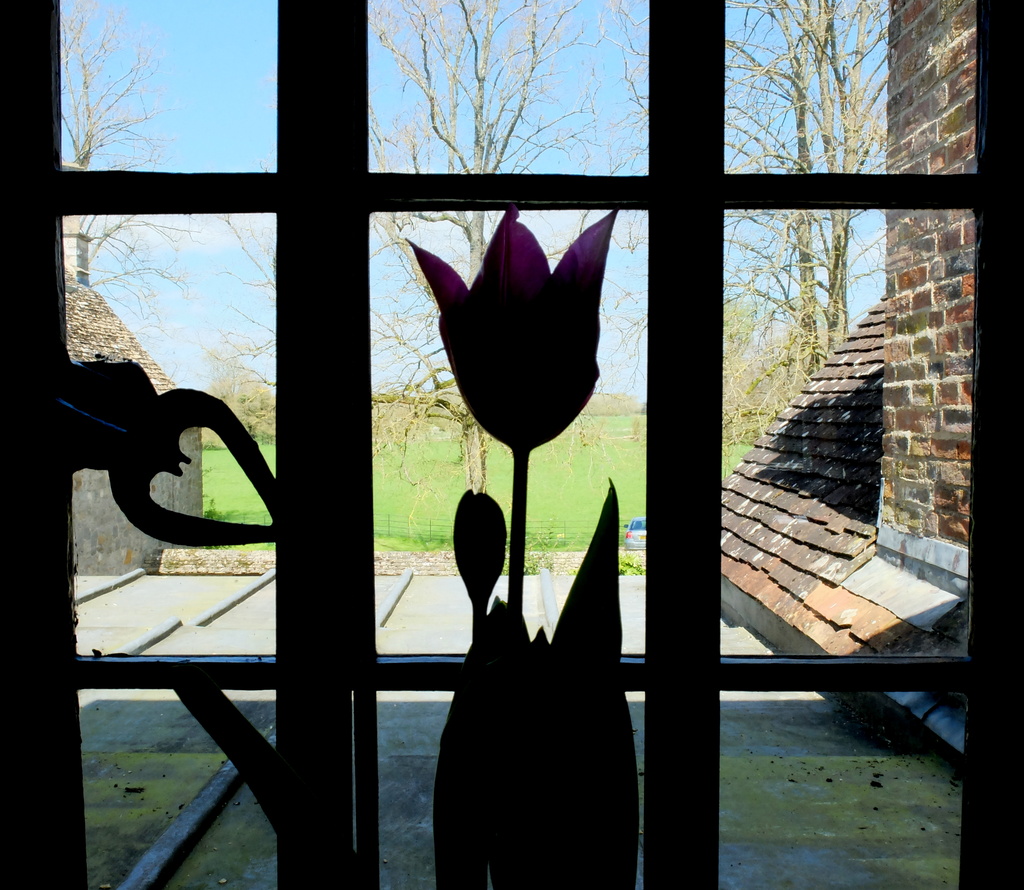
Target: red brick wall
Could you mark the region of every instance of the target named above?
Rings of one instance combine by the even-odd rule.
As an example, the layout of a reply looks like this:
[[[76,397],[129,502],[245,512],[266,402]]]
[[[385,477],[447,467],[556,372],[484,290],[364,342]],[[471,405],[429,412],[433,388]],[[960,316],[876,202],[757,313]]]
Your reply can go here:
[[[891,211],[887,213],[887,291],[882,524],[916,536],[937,538],[963,545],[967,542],[973,349],[974,215],[966,211]],[[971,0],[891,0],[888,172],[945,174],[975,171],[975,3]]]
[[[887,161],[890,172],[919,173],[952,173],[975,172],[974,138],[976,113],[976,0],[890,0],[889,49],[889,94],[888,101],[889,135]]]

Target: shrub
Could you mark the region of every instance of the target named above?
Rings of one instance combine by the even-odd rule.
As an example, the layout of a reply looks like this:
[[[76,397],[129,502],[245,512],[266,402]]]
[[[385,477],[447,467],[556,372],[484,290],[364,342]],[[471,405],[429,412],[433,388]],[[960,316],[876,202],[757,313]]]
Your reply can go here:
[[[554,559],[551,553],[532,551],[527,551],[524,560],[524,575],[539,575],[542,568],[553,572]],[[506,561],[502,573],[504,576],[509,574],[508,556],[506,553]]]
[[[208,503],[204,508],[203,514],[205,518],[218,521],[223,521],[228,520],[229,517],[227,513],[216,508],[216,502],[214,498],[210,498]]]
[[[620,552],[619,555],[619,574],[622,575],[632,576],[645,575],[646,571],[645,564],[638,556]]]

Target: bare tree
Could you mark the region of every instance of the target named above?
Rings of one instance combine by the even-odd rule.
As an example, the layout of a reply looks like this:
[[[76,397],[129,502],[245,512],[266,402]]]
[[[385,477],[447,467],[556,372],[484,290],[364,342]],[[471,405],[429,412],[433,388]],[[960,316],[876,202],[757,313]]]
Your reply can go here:
[[[161,103],[161,91],[155,84],[160,67],[156,36],[144,32],[132,33],[127,27],[124,10],[101,7],[95,0],[61,0],[61,45],[62,111],[64,164],[66,170],[122,170],[151,169],[159,165],[171,140],[154,129],[153,121],[167,110]],[[79,234],[86,249],[89,284],[144,316],[152,311],[153,281],[158,278],[184,288],[184,275],[171,263],[157,259],[162,247],[175,247],[181,237],[190,231],[188,224],[172,225],[132,216],[89,216],[71,223],[68,228]]]
[[[274,442],[276,438],[276,393],[274,385],[260,379],[259,375],[254,373],[251,365],[229,345],[218,349],[207,349],[207,359],[210,370],[210,381],[206,388],[209,393],[224,401],[241,421],[251,436],[261,443]],[[204,434],[204,444],[219,443],[220,439],[214,431],[207,430]]]
[[[605,139],[611,159],[610,166],[611,172],[647,173],[648,142],[649,93],[649,0],[609,0],[607,8],[600,17],[601,38],[620,50],[622,75],[621,80],[628,98],[611,122]]]
[[[209,353],[212,359],[221,361],[235,368],[232,378],[243,378],[252,386],[276,390],[276,326],[266,320],[268,307],[272,310],[276,307],[276,281],[277,263],[276,228],[271,217],[263,214],[227,214],[217,217],[248,259],[247,275],[231,270],[225,272],[246,286],[248,298],[244,303],[235,302],[230,307],[241,322],[230,330],[221,331],[221,346]]]
[[[885,155],[886,19],[886,4],[863,0],[727,0],[725,144],[725,168],[731,173],[862,173],[882,170]],[[848,295],[856,259],[873,251],[873,243],[857,245],[857,212],[839,209],[819,212],[804,210],[761,212],[736,211],[726,214],[726,298],[752,311],[762,343],[770,341],[774,355],[748,384],[759,385],[785,368],[788,390],[797,389],[823,362],[827,353],[846,338],[849,325]]]
[[[404,83],[417,97],[412,115],[403,112],[382,127],[371,96],[371,141],[373,158],[379,169],[424,172],[494,173],[530,171],[545,154],[575,159],[593,138],[592,92],[585,91],[568,104],[558,82],[567,74],[558,68],[560,57],[568,48],[582,43],[583,28],[572,19],[579,2],[476,0],[394,0],[370,3],[370,31],[393,60]]]
[[[159,68],[159,60],[154,38],[144,33],[132,34],[127,31],[124,11],[110,8],[103,11],[96,0],[64,0],[61,5],[62,94],[62,117],[65,133],[65,161],[83,169],[143,169],[157,166],[170,139],[152,132],[149,122],[162,113],[159,90],[152,85]]]
[[[395,0],[370,3],[370,30],[400,80],[405,103],[396,113],[380,92],[370,91],[370,162],[381,171],[483,174],[559,168],[566,161],[576,173],[594,160],[608,134],[599,133],[595,98],[600,86],[586,70],[569,62],[589,51],[583,21],[575,14],[580,3],[555,0]],[[389,438],[378,428],[377,442],[393,440],[398,417],[411,435],[413,423],[447,423],[457,429],[463,452],[467,487],[480,491],[486,484],[487,439],[460,399],[436,331],[436,308],[406,240],[416,231],[416,239],[433,251],[437,242],[449,246],[445,257],[468,278],[479,268],[488,237],[499,215],[459,211],[376,214],[373,223],[378,247],[374,259],[387,278],[387,293],[373,304],[371,325],[377,368],[374,399],[378,421],[392,427]],[[643,153],[625,144],[626,116],[619,126],[619,154],[640,157]],[[587,223],[581,214],[578,227],[553,246],[559,255]],[[627,38],[616,32],[630,50],[641,43],[631,32]],[[638,95],[645,92],[639,72],[634,78]],[[431,235],[422,235],[429,222]]]
[[[866,0],[727,0],[726,119],[725,168],[732,173],[859,173],[876,171],[884,164],[887,9],[885,4]]]
[[[408,214],[388,214],[384,220],[375,221],[387,240],[376,252],[384,262],[390,286],[371,303],[370,335],[373,346],[374,390],[372,395],[375,451],[399,442],[403,450],[406,443],[436,426],[454,430],[462,451],[466,486],[476,491],[485,488],[488,439],[462,399],[437,332],[436,313],[429,295],[429,288],[413,257],[405,236],[411,237],[413,227],[422,231],[425,220],[411,220]]]
[[[767,324],[751,301],[727,297],[724,306],[722,372],[722,445],[723,473],[732,469],[740,454],[762,435],[767,427],[785,407],[806,380],[798,357],[799,338],[794,336],[794,329],[786,323]]]

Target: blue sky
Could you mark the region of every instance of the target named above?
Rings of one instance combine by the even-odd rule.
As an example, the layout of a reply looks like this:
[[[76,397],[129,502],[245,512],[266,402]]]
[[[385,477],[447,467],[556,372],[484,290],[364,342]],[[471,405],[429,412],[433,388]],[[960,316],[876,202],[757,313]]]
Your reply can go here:
[[[151,122],[153,132],[173,138],[158,169],[175,172],[236,172],[272,169],[276,139],[276,3],[265,0],[133,0],[123,4],[126,31],[133,34],[143,31],[159,50],[159,72],[152,85],[161,90],[160,107],[168,109]],[[152,238],[152,249],[165,261],[187,271],[187,291],[165,281],[152,281],[159,295],[153,306],[160,319],[144,318],[130,306],[116,305],[115,309],[138,334],[144,345],[179,385],[206,388],[212,370],[204,351],[218,346],[221,330],[238,330],[244,323],[238,310],[254,315],[262,324],[273,325],[274,308],[257,290],[245,287],[244,280],[253,277],[255,269],[227,230],[217,219],[192,217],[162,220],[186,231],[173,251],[160,238]],[[613,251],[608,267],[622,281],[624,263],[642,277],[646,270],[646,256]],[[600,0],[585,0],[588,39],[594,38],[594,23],[603,4]],[[645,383],[633,376],[634,384],[622,384],[645,399]],[[394,112],[393,97],[377,94],[382,111]],[[383,70],[382,79],[392,87],[397,86],[393,71]],[[603,81],[611,61],[595,59]],[[273,226],[273,217],[252,220],[262,229]],[[609,102],[615,87],[602,85],[603,98]],[[616,283],[605,289],[612,295],[620,285]],[[378,57],[380,49],[371,45],[371,56]],[[578,76],[570,65],[568,77]]]
[[[159,72],[152,85],[162,90],[161,105],[167,110],[155,119],[152,126],[159,133],[173,137],[166,160],[158,169],[175,172],[241,172],[261,170],[261,162],[270,157],[276,144],[275,79],[277,67],[277,3],[272,0],[133,0],[112,6],[125,10],[125,25],[129,33],[145,32],[160,50]]]
[[[124,31],[158,48],[158,71],[149,84],[159,92],[160,113],[148,125],[152,133],[172,139],[157,170],[173,172],[248,172],[273,167],[276,133],[277,3],[272,0],[134,0],[113,6],[124,11]],[[219,345],[221,330],[238,329],[243,322],[237,308],[254,315],[262,323],[273,326],[274,308],[260,292],[243,284],[258,273],[226,226],[210,217],[152,218],[179,231],[175,250],[151,231],[144,233],[157,261],[187,274],[186,289],[159,279],[150,280],[158,295],[151,308],[158,317],[138,311],[138,305],[115,303],[114,308],[138,335],[143,344],[179,385],[203,388],[208,384],[211,369],[204,350]],[[247,219],[263,230],[273,227],[273,217]],[[130,54],[113,63],[129,64]],[[100,4],[100,18],[109,7]]]

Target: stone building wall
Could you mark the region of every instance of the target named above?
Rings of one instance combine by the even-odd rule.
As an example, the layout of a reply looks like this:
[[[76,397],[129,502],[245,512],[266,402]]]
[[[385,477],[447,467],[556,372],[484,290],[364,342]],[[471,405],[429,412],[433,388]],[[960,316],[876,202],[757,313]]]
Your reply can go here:
[[[153,538],[138,530],[124,515],[113,499],[106,470],[85,469],[74,473],[72,510],[77,570],[80,575],[119,575],[144,566],[149,555],[174,545]],[[203,515],[201,430],[191,429],[184,433],[181,440],[182,451],[192,458],[192,463],[184,466],[181,478],[161,473],[151,482],[151,495],[157,504],[185,515]]]
[[[171,545],[143,534],[130,523],[113,500],[106,470],[85,469],[74,473],[72,507],[77,572],[83,575],[118,575],[143,566],[147,556]],[[174,388],[174,383],[152,358],[99,293],[82,283],[88,277],[77,263],[79,278],[66,276],[66,299],[67,351],[73,361],[138,362],[158,394]],[[192,459],[180,478],[162,472],[150,483],[153,500],[160,505],[186,515],[201,516],[203,512],[202,489],[202,443],[200,429],[191,429],[182,434],[180,449]]]
[[[276,550],[257,550],[175,548],[150,552],[143,567],[149,574],[182,575],[262,575],[276,567]]]

